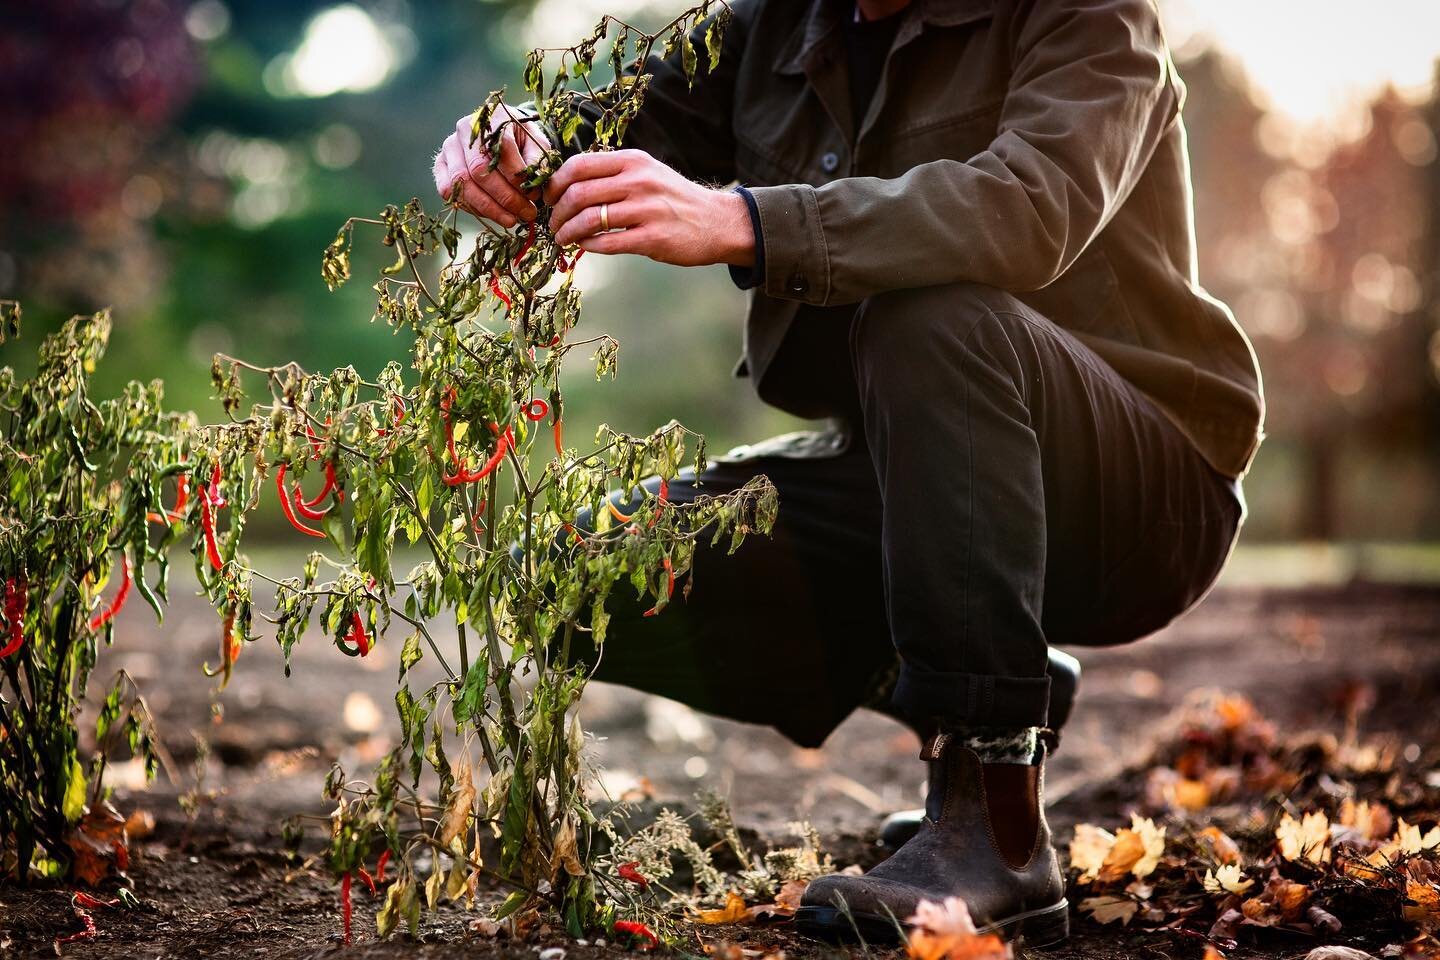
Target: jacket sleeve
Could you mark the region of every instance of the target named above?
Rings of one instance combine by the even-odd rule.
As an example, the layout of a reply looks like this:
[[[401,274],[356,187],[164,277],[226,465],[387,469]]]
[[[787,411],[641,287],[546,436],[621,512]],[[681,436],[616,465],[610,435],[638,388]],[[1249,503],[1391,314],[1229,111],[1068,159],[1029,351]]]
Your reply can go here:
[[[645,151],[691,179],[727,184],[735,179],[734,165],[735,147],[731,124],[735,81],[757,4],[754,0],[731,0],[732,19],[724,34],[719,62],[711,71],[704,38],[710,19],[703,21],[689,36],[699,55],[693,86],[687,78],[679,51],[667,58],[651,55],[645,67],[651,78],[642,106],[626,132],[622,146]],[[591,143],[600,110],[588,101],[581,106],[582,125],[575,143],[562,145],[562,152],[568,157]]]
[[[1037,0],[1014,40],[1013,71],[995,137],[986,150],[967,160],[942,159],[923,164],[894,179],[853,177],[814,187],[802,184],[752,188],[759,211],[768,264],[763,289],[767,295],[819,304],[850,303],[882,291],[969,280],[1016,292],[1042,288],[1062,275],[1123,204],[1179,108],[1180,95],[1152,0]]]

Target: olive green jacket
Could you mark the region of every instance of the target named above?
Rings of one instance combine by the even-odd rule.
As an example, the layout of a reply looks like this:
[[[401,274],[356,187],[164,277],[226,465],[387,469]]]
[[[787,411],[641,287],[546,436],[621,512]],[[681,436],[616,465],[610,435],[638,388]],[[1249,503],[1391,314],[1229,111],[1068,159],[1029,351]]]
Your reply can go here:
[[[854,0],[731,0],[734,17],[716,70],[702,66],[691,88],[678,61],[651,60],[655,78],[626,140],[698,180],[742,183],[754,193],[763,235],[765,276],[752,295],[744,353],[751,376],[762,378],[800,304],[845,305],[888,290],[969,281],[1010,291],[1087,344],[1167,413],[1218,471],[1234,477],[1246,472],[1262,436],[1264,406],[1254,350],[1227,308],[1198,283],[1186,135],[1180,114],[1185,91],[1170,59],[1153,0],[915,0],[903,14],[879,87],[859,130],[852,129],[841,18],[852,14]]]

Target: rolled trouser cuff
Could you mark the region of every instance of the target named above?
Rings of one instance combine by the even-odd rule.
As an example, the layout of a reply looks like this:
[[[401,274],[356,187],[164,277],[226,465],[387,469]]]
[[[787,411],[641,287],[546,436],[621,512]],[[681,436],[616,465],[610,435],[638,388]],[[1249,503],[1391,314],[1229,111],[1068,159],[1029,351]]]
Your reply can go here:
[[[977,674],[923,671],[902,663],[893,696],[895,707],[908,717],[938,719],[947,724],[1013,728],[1046,726],[1050,691],[1050,677],[1011,677]]]

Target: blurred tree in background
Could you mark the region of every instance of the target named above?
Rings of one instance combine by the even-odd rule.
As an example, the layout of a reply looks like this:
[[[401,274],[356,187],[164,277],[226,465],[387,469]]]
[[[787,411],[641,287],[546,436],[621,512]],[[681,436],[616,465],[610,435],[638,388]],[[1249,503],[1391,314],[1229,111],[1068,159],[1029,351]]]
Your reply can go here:
[[[603,9],[633,11],[637,2],[466,0],[327,2],[315,0],[50,0],[0,12],[0,297],[22,297],[30,330],[23,342],[0,347],[0,362],[24,366],[37,335],[72,313],[116,306],[111,362],[98,378],[164,377],[170,406],[220,416],[207,382],[210,354],[223,349],[264,364],[294,359],[313,369],[346,364],[369,373],[403,352],[382,325],[371,324],[368,291],[357,287],[329,295],[319,277],[319,253],[343,218],[417,195],[430,199],[429,161],[447,131],[490,90],[518,77],[528,46],[585,30]],[[1247,487],[1253,508],[1247,537],[1440,538],[1440,319],[1436,312],[1440,164],[1435,164],[1438,106],[1385,93],[1336,142],[1317,145],[1257,106],[1237,65],[1203,46],[1182,51],[1195,177],[1202,282],[1233,306],[1261,354],[1270,403],[1269,437]],[[616,387],[577,382],[569,387],[578,431],[603,418],[621,429],[646,430],[673,415],[710,436],[715,450],[795,425],[759,403],[730,373],[738,349],[743,300],[721,269],[680,271],[643,262],[594,256],[580,266],[589,324],[621,338],[623,376]]]

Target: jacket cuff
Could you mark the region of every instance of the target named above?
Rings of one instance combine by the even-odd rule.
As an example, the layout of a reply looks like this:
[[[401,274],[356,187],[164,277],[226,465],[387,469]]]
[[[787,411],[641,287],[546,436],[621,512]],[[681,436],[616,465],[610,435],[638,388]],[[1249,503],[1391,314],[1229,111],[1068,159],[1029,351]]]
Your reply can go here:
[[[814,186],[802,184],[750,188],[759,216],[765,259],[764,293],[770,297],[822,305],[827,304],[831,290],[830,264]]]
[[[755,198],[749,189],[743,186],[738,186],[733,189],[745,200],[750,218],[754,240],[754,262],[752,266],[746,267],[730,265],[729,272],[733,283],[742,290],[748,290],[760,286],[765,275],[765,250],[760,218]]]

